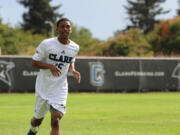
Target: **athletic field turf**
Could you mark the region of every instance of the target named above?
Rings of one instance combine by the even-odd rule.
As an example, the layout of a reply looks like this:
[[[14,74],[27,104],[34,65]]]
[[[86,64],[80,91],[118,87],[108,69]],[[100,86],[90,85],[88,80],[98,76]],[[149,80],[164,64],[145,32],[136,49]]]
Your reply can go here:
[[[67,113],[64,117],[61,122],[62,135],[180,135],[180,93],[145,93],[141,94],[137,93],[129,94],[86,94],[70,94],[68,98],[67,109]],[[35,101],[34,94],[0,94],[0,135],[26,135],[29,128],[29,121],[33,114],[33,106]],[[48,113],[40,128],[38,135],[49,135],[50,129],[50,118]]]

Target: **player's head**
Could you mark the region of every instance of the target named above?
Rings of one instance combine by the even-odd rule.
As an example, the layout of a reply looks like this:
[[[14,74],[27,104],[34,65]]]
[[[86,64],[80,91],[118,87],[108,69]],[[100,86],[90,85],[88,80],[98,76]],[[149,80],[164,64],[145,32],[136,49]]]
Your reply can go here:
[[[71,20],[70,20],[67,18],[62,18],[58,20],[57,23],[57,27],[59,27],[59,24],[64,21],[66,21],[70,22],[71,26],[72,24]]]
[[[64,38],[68,38],[69,36],[72,31],[72,25],[71,21],[67,18],[61,18],[61,19],[57,21],[57,32],[58,32],[60,37]]]

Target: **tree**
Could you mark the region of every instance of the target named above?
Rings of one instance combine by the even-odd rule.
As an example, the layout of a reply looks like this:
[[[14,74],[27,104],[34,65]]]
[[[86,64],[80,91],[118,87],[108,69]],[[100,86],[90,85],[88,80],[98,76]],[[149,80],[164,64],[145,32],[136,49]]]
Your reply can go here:
[[[44,39],[47,38],[45,35],[35,34],[31,35],[33,34],[29,31],[27,32],[24,31],[20,28],[13,28],[11,27],[7,24],[2,24],[1,17],[0,19],[0,47],[3,55],[31,55],[31,57],[34,53],[38,44]]]
[[[123,33],[114,37],[110,39],[106,42],[104,43],[100,43],[98,49],[101,48],[101,50],[98,50],[97,55],[110,56],[121,56],[138,57],[152,56],[152,54],[153,54],[151,45],[150,45],[143,34],[141,34],[140,29],[131,29],[125,33]]]
[[[180,16],[180,0],[178,0],[178,4],[179,8],[177,10],[177,15]]]
[[[94,51],[98,49],[96,47],[95,45],[101,41],[97,39],[92,37],[92,34],[90,30],[84,27],[79,27],[75,25],[73,25],[72,28],[72,33],[70,37],[70,38],[78,44],[80,45],[80,48],[81,52],[80,50],[79,55],[94,55]]]
[[[23,16],[24,24],[23,22],[22,26],[25,31],[30,30],[32,30],[34,35],[35,34],[37,33],[40,34],[45,34],[49,32],[51,28],[48,23],[47,25],[45,22],[45,21],[49,21],[54,23],[55,22],[57,21],[57,18],[61,18],[63,15],[56,12],[57,9],[61,7],[61,5],[54,6],[50,6],[50,2],[53,0],[18,0],[18,2],[24,6],[26,8],[28,8],[28,12],[24,13]]]
[[[14,44],[14,37],[16,33],[15,32],[12,27],[11,29],[8,25],[9,24],[2,24],[2,19],[0,19],[0,47],[2,51],[2,54],[17,54],[18,52],[17,46]]]
[[[125,7],[129,16],[130,21],[132,22],[132,26],[129,26],[126,28],[139,27],[143,33],[147,33],[153,29],[154,25],[157,21],[155,18],[157,15],[165,14],[169,12],[170,11],[163,11],[163,8],[160,7],[160,3],[162,3],[166,1],[164,0],[131,0],[127,0],[129,5]]]
[[[147,36],[148,41],[151,45],[154,51],[154,53],[156,56],[161,55],[166,55],[170,56],[171,55],[175,55],[175,56],[180,54],[180,17],[176,17],[176,18],[170,20],[162,21],[156,25],[153,31],[149,34]]]

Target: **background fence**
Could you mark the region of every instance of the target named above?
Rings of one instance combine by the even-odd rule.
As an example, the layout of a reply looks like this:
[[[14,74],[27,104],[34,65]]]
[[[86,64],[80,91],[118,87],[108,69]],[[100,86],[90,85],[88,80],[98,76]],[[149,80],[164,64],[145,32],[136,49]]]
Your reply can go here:
[[[78,57],[76,61],[76,67],[80,72],[82,76],[81,82],[79,85],[71,73],[68,73],[69,91],[72,92],[113,92],[150,91],[176,91],[180,90],[180,59],[176,58],[127,58],[121,57],[117,58],[99,57]],[[34,92],[35,88],[35,80],[39,70],[31,67],[31,57],[22,57],[4,56],[0,56],[0,92]]]

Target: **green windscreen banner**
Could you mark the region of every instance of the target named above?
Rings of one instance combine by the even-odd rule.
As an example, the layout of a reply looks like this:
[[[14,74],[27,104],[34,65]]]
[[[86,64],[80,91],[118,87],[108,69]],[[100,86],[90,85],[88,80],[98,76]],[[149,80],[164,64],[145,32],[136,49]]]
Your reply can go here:
[[[72,92],[130,92],[153,91],[178,91],[180,88],[180,59],[176,58],[134,58],[112,57],[77,57],[75,65],[76,69],[81,73],[81,83],[78,85],[77,81],[69,71],[68,76],[69,91]],[[34,68],[31,65],[31,57],[26,57],[0,56],[0,92],[35,92],[35,85],[36,77],[40,69]]]

